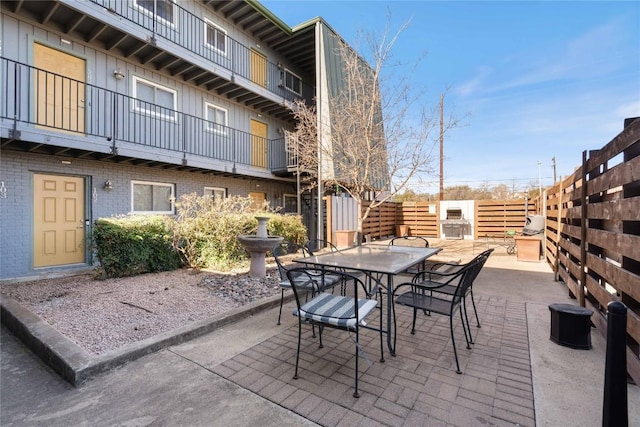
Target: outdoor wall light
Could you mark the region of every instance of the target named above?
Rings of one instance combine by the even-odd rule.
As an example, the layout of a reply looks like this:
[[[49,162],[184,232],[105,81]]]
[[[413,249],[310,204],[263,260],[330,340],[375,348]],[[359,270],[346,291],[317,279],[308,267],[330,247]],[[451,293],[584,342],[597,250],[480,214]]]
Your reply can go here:
[[[111,191],[113,188],[113,186],[110,180],[106,180],[103,187],[105,191]]]
[[[114,70],[113,73],[116,80],[120,80],[124,79],[125,75],[124,74],[120,69],[121,68],[118,68]]]

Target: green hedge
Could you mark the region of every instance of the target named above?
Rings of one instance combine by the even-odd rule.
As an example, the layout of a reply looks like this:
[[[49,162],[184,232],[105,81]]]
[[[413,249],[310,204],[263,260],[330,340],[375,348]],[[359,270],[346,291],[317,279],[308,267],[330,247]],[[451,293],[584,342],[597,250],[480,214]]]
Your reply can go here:
[[[239,234],[256,234],[258,224],[249,198],[236,196],[220,200],[190,194],[181,197],[176,203],[177,215],[172,217],[154,215],[144,216],[140,215],[98,219],[94,226],[92,239],[96,255],[100,263],[98,277],[122,277],[149,272],[172,270],[185,265],[196,268],[213,268],[223,271],[247,265],[248,255],[237,239]],[[306,241],[307,231],[300,217],[261,212],[260,215],[270,216],[267,228],[269,235],[283,236],[286,240],[300,244]]]
[[[176,204],[177,214],[173,227],[174,247],[182,253],[187,265],[197,268],[207,267],[225,270],[246,264],[247,253],[237,239],[239,234],[255,234],[257,230],[256,214],[251,207],[251,198],[235,196],[220,200],[190,194],[182,196]],[[271,217],[267,227],[269,235],[277,235],[297,243],[303,243],[306,239],[307,229],[302,223],[300,217],[261,212],[261,214]]]
[[[172,270],[179,268],[184,265],[179,253],[172,245],[172,232],[166,217],[156,216],[132,216],[128,217],[101,218],[96,221],[93,228],[92,236],[95,252],[100,264],[98,271],[98,276],[104,278],[129,276],[143,273]]]

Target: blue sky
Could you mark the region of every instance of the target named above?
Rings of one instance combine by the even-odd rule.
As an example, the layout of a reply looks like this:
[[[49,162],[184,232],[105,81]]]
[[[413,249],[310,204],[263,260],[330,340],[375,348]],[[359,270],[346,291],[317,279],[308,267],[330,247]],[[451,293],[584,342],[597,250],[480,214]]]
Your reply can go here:
[[[350,44],[358,44],[358,30],[376,33],[389,22],[395,28],[410,20],[409,27],[403,32],[393,50],[395,59],[413,63],[419,54],[427,52],[416,73],[407,68],[417,87],[426,88],[427,105],[437,105],[440,94],[446,91],[445,111],[464,119],[464,126],[452,130],[445,138],[445,186],[456,185],[507,184],[521,190],[532,184],[537,187],[539,174],[545,187],[553,182],[552,157],[556,159],[557,178],[570,174],[581,162],[583,150],[600,149],[621,131],[624,118],[640,116],[640,2],[634,1],[535,1],[296,1],[274,0],[261,2],[290,27],[320,16]],[[432,184],[414,182],[413,189],[419,192],[437,192],[439,176],[430,177]],[[434,164],[438,171],[437,157]]]

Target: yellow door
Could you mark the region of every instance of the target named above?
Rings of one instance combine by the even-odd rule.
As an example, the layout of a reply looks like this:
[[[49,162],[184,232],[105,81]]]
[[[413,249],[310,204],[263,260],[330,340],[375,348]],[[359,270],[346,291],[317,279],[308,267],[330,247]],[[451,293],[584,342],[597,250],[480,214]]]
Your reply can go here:
[[[251,164],[256,167],[267,168],[267,124],[253,120],[251,120],[250,129],[251,127]]]
[[[263,87],[267,87],[267,59],[264,55],[259,52],[252,49],[250,53],[251,63],[251,80],[255,83]]]
[[[34,267],[40,267],[80,263],[85,262],[85,251],[84,240],[85,236],[84,201],[84,178],[77,177],[34,174]]]
[[[251,210],[255,211],[260,210],[260,211],[264,210],[266,197],[265,199],[265,193],[257,192],[250,192],[249,195],[252,201],[250,208]]]
[[[34,42],[34,67],[36,67],[34,79],[35,89],[34,87],[35,101],[34,110],[36,123],[41,126],[50,127],[66,131],[81,133],[85,133],[85,112],[84,108],[86,67],[85,60],[45,46]]]

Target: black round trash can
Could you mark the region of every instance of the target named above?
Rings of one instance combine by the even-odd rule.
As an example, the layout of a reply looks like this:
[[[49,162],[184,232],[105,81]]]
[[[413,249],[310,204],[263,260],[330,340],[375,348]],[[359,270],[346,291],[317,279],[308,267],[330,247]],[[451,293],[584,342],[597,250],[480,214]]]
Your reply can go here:
[[[585,349],[587,350],[591,348],[591,325],[590,318],[593,313],[593,311],[584,307],[567,304],[558,304],[550,304],[549,307],[551,314],[551,330],[550,339],[554,342],[561,345],[577,349]]]

